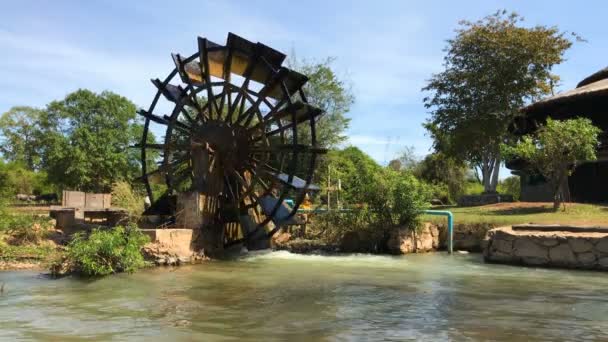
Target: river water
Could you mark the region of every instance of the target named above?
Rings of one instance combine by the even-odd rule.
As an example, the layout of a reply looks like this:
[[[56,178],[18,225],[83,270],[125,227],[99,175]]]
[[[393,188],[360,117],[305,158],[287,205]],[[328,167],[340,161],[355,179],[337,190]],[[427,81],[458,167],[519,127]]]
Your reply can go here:
[[[479,255],[448,255],[443,253],[394,257],[363,255],[333,256],[308,256],[279,252],[254,254],[236,261],[218,261],[176,268],[155,268],[128,275],[117,275],[94,280],[80,280],[71,277],[55,280],[30,271],[0,272],[0,284],[5,282],[5,291],[0,297],[0,340],[43,340],[66,341],[82,339],[101,340],[238,341],[245,340],[268,341],[288,340],[293,341],[424,340],[608,340],[608,276],[603,273],[537,269],[484,264]]]

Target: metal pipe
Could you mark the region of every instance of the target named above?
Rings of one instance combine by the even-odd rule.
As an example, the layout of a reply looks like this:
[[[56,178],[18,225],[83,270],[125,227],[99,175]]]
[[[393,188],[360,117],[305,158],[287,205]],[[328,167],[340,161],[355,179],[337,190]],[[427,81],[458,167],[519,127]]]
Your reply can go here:
[[[438,210],[424,210],[423,213],[426,214],[436,216],[447,216],[448,220],[448,251],[451,255],[453,252],[453,215],[450,211]]]

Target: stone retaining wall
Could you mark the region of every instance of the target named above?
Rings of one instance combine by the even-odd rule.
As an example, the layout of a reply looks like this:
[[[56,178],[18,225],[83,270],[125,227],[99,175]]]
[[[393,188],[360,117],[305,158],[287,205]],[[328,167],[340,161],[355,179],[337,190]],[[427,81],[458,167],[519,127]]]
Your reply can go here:
[[[143,252],[146,259],[154,262],[158,265],[177,265],[187,263],[193,263],[204,259],[204,256],[194,248],[195,235],[193,229],[181,229],[175,228],[173,229],[142,229],[141,231],[150,237],[150,242],[143,247]]]
[[[488,223],[462,223],[458,224],[454,224],[453,241],[454,245],[453,246],[454,251],[459,250],[473,252],[482,252],[483,242],[488,231],[496,227],[495,225]],[[447,249],[448,233],[446,223],[442,223],[437,226],[439,230],[439,249]]]
[[[484,249],[484,259],[489,262],[513,264],[520,264],[534,266],[608,270],[608,232],[590,232],[583,229],[576,231],[562,231],[557,227],[552,226],[553,230],[535,230],[532,226],[528,229],[519,227],[501,227],[489,231],[486,238],[486,245]]]

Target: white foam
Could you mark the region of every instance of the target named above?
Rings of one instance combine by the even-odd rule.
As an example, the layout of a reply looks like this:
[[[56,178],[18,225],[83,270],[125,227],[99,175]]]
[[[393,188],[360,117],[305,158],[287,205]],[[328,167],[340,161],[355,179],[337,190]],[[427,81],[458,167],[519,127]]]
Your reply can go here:
[[[359,265],[372,264],[376,267],[389,266],[394,266],[397,264],[402,264],[406,262],[405,257],[398,257],[381,255],[363,254],[324,255],[318,254],[298,254],[285,251],[256,251],[254,252],[250,252],[245,256],[244,261],[248,261],[250,262],[264,260],[283,260],[298,261],[313,262],[317,263],[321,262],[325,263],[342,264],[355,264]]]

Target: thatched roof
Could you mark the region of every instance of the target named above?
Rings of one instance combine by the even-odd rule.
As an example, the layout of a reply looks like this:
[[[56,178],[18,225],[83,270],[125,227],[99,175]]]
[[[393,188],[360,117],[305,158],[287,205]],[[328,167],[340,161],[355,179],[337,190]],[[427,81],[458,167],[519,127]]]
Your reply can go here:
[[[577,88],[596,82],[604,79],[608,78],[608,67],[602,69],[595,73],[587,77],[577,84]]]
[[[591,75],[583,80],[578,84],[577,88],[557,94],[534,103],[522,109],[521,111],[531,117],[540,118],[544,118],[548,116],[559,116],[578,115],[582,112],[588,111],[589,103],[594,102],[596,110],[600,110],[604,112],[608,112],[608,67]]]

